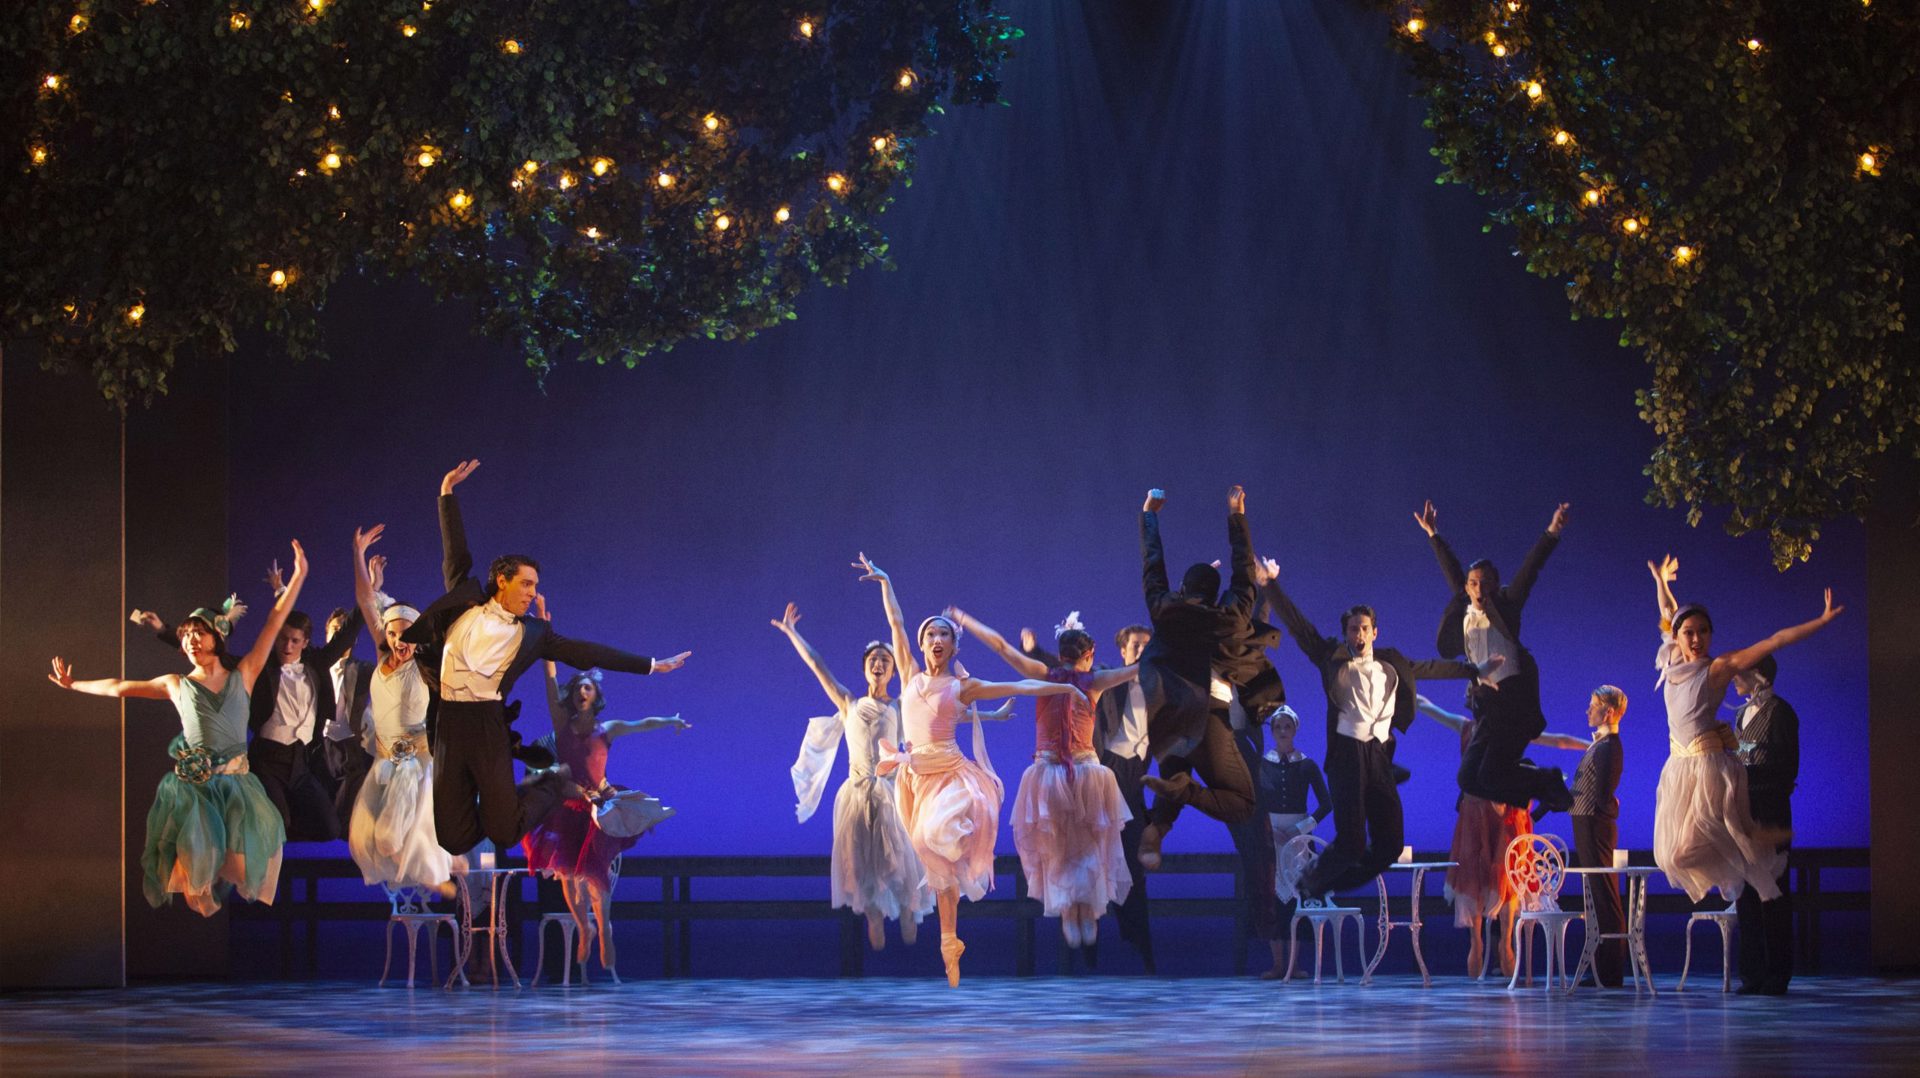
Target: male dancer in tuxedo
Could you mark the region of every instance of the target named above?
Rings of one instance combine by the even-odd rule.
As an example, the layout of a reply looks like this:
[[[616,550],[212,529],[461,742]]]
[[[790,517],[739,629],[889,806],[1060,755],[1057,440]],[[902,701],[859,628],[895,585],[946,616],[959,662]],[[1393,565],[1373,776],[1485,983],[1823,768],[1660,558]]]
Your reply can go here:
[[[1484,685],[1469,689],[1468,704],[1476,719],[1457,776],[1462,791],[1495,803],[1521,805],[1537,800],[1543,810],[1566,811],[1573,801],[1559,767],[1537,768],[1523,759],[1527,745],[1545,730],[1537,664],[1520,639],[1522,610],[1545,563],[1556,548],[1567,521],[1568,503],[1558,505],[1544,534],[1535,543],[1510,583],[1503,586],[1497,569],[1484,558],[1463,571],[1459,560],[1437,529],[1437,512],[1430,500],[1414,518],[1427,536],[1453,596],[1441,619],[1436,641],[1440,654],[1451,657],[1463,656],[1478,666],[1497,653],[1507,658]]]
[[[1139,860],[1139,839],[1148,819],[1143,783],[1149,763],[1148,712],[1144,693],[1136,679],[1100,695],[1097,702],[1094,741],[1101,763],[1112,771],[1133,817],[1122,831],[1122,848],[1133,884],[1125,901],[1114,907],[1120,935],[1138,951],[1149,975],[1155,972],[1149,920],[1145,872]],[[1152,637],[1151,627],[1136,624],[1120,629],[1115,638],[1123,667],[1138,662]]]
[[[1572,824],[1574,864],[1585,867],[1612,868],[1616,843],[1619,808],[1617,789],[1623,770],[1623,752],[1618,731],[1627,706],[1627,695],[1617,687],[1605,684],[1592,692],[1587,714],[1593,737],[1577,768],[1573,785],[1574,804],[1569,812]],[[1625,921],[1617,877],[1587,876],[1584,884],[1594,890],[1599,931],[1610,934],[1625,932]],[[1627,956],[1625,940],[1603,940],[1595,954],[1594,971],[1596,983],[1607,988],[1620,986]]]
[[[310,646],[311,618],[297,609],[288,615],[275,642],[273,658],[260,673],[251,696],[249,766],[284,819],[288,841],[327,841],[344,836],[341,816],[337,813],[325,745],[325,728],[339,715],[332,668],[350,653],[361,631],[362,618],[355,608],[322,646]]]
[[[1341,638],[1323,637],[1279,586],[1277,565],[1268,562],[1261,593],[1309,661],[1320,671],[1328,707],[1328,743],[1325,771],[1330,787],[1336,835],[1298,887],[1303,907],[1324,901],[1314,897],[1352,889],[1368,883],[1398,857],[1404,841],[1404,814],[1392,767],[1396,730],[1403,731],[1414,721],[1418,678],[1482,679],[1504,662],[1497,656],[1483,666],[1442,659],[1415,661],[1390,648],[1376,647],[1377,625],[1372,608],[1357,604],[1341,614]]]
[[[325,723],[323,753],[340,834],[345,836],[349,831],[352,809],[372,762],[363,740],[370,709],[370,681],[375,663],[355,658],[350,647],[328,670],[336,708]],[[329,644],[342,631],[355,611],[339,607],[328,617],[327,630]]]
[[[442,478],[439,503],[444,577],[449,591],[423,611],[401,638],[421,649],[417,661],[437,670],[438,719],[435,744],[435,821],[440,842],[450,853],[463,854],[485,838],[502,850],[515,844],[575,787],[563,765],[515,787],[512,770],[511,735],[504,701],[519,676],[539,661],[559,661],[579,669],[593,668],[641,674],[670,672],[682,666],[688,653],[657,660],[600,644],[562,638],[543,619],[526,616],[538,592],[538,564],[527,555],[502,555],[490,565],[485,584],[470,575],[473,563],[453,489],[480,465],[475,460],[463,462]]]
[[[1147,870],[1158,868],[1163,837],[1186,804],[1230,825],[1251,817],[1254,806],[1252,780],[1226,722],[1214,709],[1210,689],[1214,666],[1238,643],[1247,639],[1255,600],[1252,547],[1245,515],[1245,492],[1237,484],[1228,491],[1228,530],[1232,556],[1230,588],[1221,594],[1219,570],[1204,562],[1188,567],[1178,593],[1170,589],[1157,513],[1166,501],[1163,489],[1149,490],[1140,519],[1144,589],[1153,635],[1140,659],[1140,684],[1148,714],[1149,754],[1159,761],[1159,776],[1143,780],[1157,795],[1140,838],[1138,859]],[[1196,772],[1206,785],[1192,781]]]
[[[1799,758],[1799,725],[1796,711],[1773,691],[1778,659],[1768,654],[1751,670],[1734,676],[1734,687],[1747,698],[1739,716],[1738,736],[1747,771],[1750,810],[1757,824],[1790,832],[1792,825],[1790,798],[1797,781]],[[1778,899],[1763,902],[1752,887],[1744,888],[1736,904],[1740,939],[1739,968],[1742,994],[1785,995],[1793,973],[1793,910],[1787,875],[1783,868]]]

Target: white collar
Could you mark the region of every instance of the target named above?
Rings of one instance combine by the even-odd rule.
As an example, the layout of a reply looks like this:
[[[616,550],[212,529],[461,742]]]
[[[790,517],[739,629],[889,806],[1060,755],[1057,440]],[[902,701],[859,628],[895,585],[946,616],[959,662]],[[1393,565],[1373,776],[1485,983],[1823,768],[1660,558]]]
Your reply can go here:
[[[1591,728],[1594,735],[1594,740],[1606,736],[1617,736],[1619,729],[1617,724],[1604,725]]]
[[[497,597],[491,597],[480,608],[486,616],[508,624],[516,624],[520,623],[520,618],[506,611],[498,601]]]
[[[298,661],[291,663],[281,663],[281,677],[292,676],[301,679],[305,679],[307,672],[303,661]]]

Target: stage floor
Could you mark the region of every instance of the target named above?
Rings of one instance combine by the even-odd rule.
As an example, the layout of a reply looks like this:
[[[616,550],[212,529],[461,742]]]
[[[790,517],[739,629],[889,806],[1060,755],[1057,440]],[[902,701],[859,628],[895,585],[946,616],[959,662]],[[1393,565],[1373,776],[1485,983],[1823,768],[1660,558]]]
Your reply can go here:
[[[976,979],[950,991],[936,975],[927,979],[659,981],[563,990],[409,989],[333,982],[177,986],[0,996],[0,1070],[11,1075],[318,1072],[381,1074],[541,1073],[778,1076],[870,1072],[877,1075],[1106,1074],[1656,1073],[1665,1078],[1687,1074],[1912,1072],[1920,1051],[1920,981],[1806,977],[1784,998],[1722,996],[1715,981],[1654,999],[1584,989],[1572,998],[1448,978],[1425,990],[1413,978],[1385,977],[1372,986],[1104,977]]]

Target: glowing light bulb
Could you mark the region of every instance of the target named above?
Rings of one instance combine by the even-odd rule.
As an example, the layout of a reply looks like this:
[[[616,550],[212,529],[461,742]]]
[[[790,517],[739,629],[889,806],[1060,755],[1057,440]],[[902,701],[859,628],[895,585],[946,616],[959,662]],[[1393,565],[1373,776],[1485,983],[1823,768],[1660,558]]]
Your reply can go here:
[[[1876,170],[1878,166],[1878,162],[1876,154],[1872,152],[1863,152],[1858,157],[1858,164],[1862,171],[1872,172]]]
[[[1504,44],[1496,44],[1491,49],[1492,55],[1498,58],[1504,58],[1507,54],[1508,50]]]
[[[423,148],[416,158],[416,163],[422,168],[431,168],[438,160],[435,154],[429,149]]]
[[[1536,80],[1530,80],[1525,85],[1525,92],[1529,99],[1538,99],[1544,94],[1544,88],[1542,84]]]
[[[1553,138],[1555,145],[1564,146],[1572,144],[1573,138],[1570,133],[1564,129],[1560,129],[1554,133]]]
[[[307,5],[314,13],[318,14],[323,12],[327,4],[328,0],[307,0]]]
[[[411,24],[402,24],[399,31],[406,37],[410,38],[416,35],[418,31],[417,27]]]
[[[601,236],[600,230],[595,226],[589,226],[583,232],[586,238],[597,241]]]
[[[337,105],[330,105],[328,108],[328,114],[330,119],[335,120],[341,119],[342,114]]]
[[[673,187],[676,182],[676,178],[672,173],[665,171],[660,171],[656,177],[656,182],[658,186],[664,189]]]
[[[1689,262],[1694,258],[1696,253],[1695,249],[1687,245],[1680,245],[1673,248],[1672,255],[1675,262],[1683,265]]]
[[[828,174],[825,182],[827,187],[833,192],[838,193],[843,192],[847,184],[845,177],[838,173]]]
[[[723,213],[714,218],[714,226],[716,230],[724,232],[730,228],[732,224],[732,218],[728,215]]]
[[[448,204],[454,211],[464,211],[472,205],[472,197],[463,190],[457,190],[449,197]]]
[[[523,50],[523,46],[518,40],[509,38],[502,41],[501,46],[502,51],[509,55],[519,55]]]
[[[539,170],[540,166],[539,162],[535,160],[529,159],[522,164],[521,171],[531,176]]]
[[[917,75],[909,68],[901,71],[897,79],[897,87],[902,90],[911,89],[917,81]]]
[[[1423,18],[1414,17],[1407,20],[1405,24],[1405,29],[1407,33],[1416,35],[1421,33],[1426,28],[1426,24]]]
[[[576,181],[572,174],[563,172],[558,182],[558,186],[563,190],[571,189],[575,185]]]
[[[64,80],[61,75],[49,73],[42,79],[42,85],[45,90],[57,92],[64,86]]]
[[[1521,7],[1519,0],[1509,0],[1506,5],[1509,12],[1517,13]]]
[[[1762,42],[1756,38],[1751,38],[1745,43],[1750,52],[1759,52],[1763,47]]]
[[[609,158],[603,156],[592,159],[591,170],[596,177],[604,176],[612,169],[614,162]]]
[[[782,205],[776,209],[773,216],[776,222],[784,224],[790,219],[791,213],[788,206]]]
[[[247,29],[251,23],[250,16],[243,12],[236,11],[231,13],[228,21],[230,29],[234,31],[242,31]]]
[[[144,317],[146,310],[143,303],[136,303],[127,309],[126,314],[127,322],[138,325]]]
[[[524,180],[520,177],[516,176],[510,182],[510,186],[513,190],[518,191],[523,190],[526,185]]]
[[[1602,192],[1596,188],[1589,188],[1582,196],[1584,201],[1590,206],[1595,206],[1599,205],[1602,199]]]
[[[333,171],[341,167],[343,158],[336,152],[329,152],[320,159],[319,166],[324,171]]]
[[[1483,40],[1489,45],[1497,44],[1498,38],[1496,32],[1489,30],[1483,34]]]
[[[1622,222],[1621,226],[1624,231],[1629,234],[1637,234],[1641,228],[1641,222],[1636,218],[1629,217]]]
[[[702,123],[705,129],[709,132],[714,132],[718,130],[721,125],[721,121],[716,115],[709,113],[703,119]]]
[[[71,16],[68,25],[69,32],[73,34],[80,34],[88,28],[90,21],[87,15],[82,13]]]
[[[871,141],[872,149],[877,153],[883,153],[889,148],[890,140],[885,136],[877,136]]]
[[[814,36],[816,27],[814,22],[810,19],[802,19],[798,22],[797,29],[802,37],[810,39]]]
[[[274,269],[269,276],[269,281],[272,286],[277,289],[284,289],[288,284],[290,279],[289,275],[285,270],[279,269]]]
[[[49,152],[45,146],[40,145],[36,145],[31,148],[30,157],[32,164],[36,166],[42,165],[49,159]]]

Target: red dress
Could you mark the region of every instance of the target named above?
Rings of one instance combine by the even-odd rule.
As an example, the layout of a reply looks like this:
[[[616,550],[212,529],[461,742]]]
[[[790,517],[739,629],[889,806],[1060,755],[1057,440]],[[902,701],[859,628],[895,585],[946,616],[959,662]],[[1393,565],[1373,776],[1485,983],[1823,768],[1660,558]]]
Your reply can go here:
[[[1475,918],[1495,915],[1516,896],[1505,874],[1505,851],[1515,837],[1534,831],[1528,806],[1502,806],[1462,792],[1449,858],[1459,864],[1446,872],[1445,894],[1454,905],[1456,926],[1471,927]],[[1462,729],[1461,740],[1463,754],[1472,730],[1472,720]]]
[[[1045,915],[1058,916],[1070,906],[1086,905],[1103,914],[1108,904],[1124,901],[1132,885],[1120,836],[1131,815],[1112,771],[1100,763],[1092,744],[1095,716],[1091,700],[1084,704],[1066,695],[1048,695],[1036,700],[1036,756],[1019,783],[1013,807],[1012,829],[1031,897],[1041,901]],[[1073,684],[1086,693],[1096,675],[1055,666],[1045,675],[1048,681]]]
[[[636,842],[638,838],[617,838],[604,832],[595,821],[590,803],[582,799],[568,799],[552,811],[522,839],[530,869],[562,878],[578,875],[595,880],[610,891],[613,885],[611,867],[613,859]],[[598,789],[605,781],[609,741],[599,723],[584,738],[573,734],[569,722],[554,730],[554,749],[557,759],[571,768],[575,782],[588,789]]]

